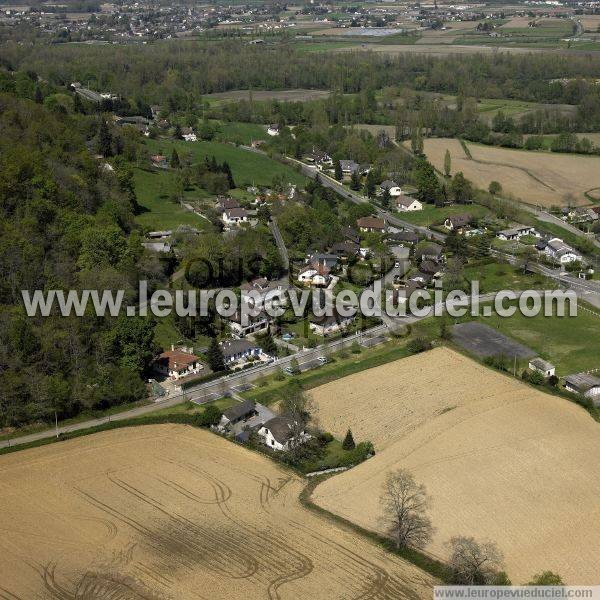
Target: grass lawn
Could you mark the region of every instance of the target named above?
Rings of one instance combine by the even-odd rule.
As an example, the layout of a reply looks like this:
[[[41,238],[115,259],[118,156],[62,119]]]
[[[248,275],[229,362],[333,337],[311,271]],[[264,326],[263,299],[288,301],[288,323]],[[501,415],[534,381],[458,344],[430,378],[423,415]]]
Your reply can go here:
[[[184,401],[178,404],[158,410],[153,412],[152,415],[161,416],[177,414],[190,414],[203,413],[209,405],[214,405],[222,411],[238,403],[238,401],[232,398],[221,398],[201,405],[199,405],[190,401]]]
[[[488,318],[481,317],[477,319],[495,328],[499,331],[533,349],[542,357],[556,366],[556,372],[559,377],[600,367],[600,318],[582,308],[580,302],[577,317],[546,317],[542,314],[535,317],[525,317],[517,311],[511,318],[502,318],[496,315]]]
[[[231,144],[219,142],[190,142],[158,139],[160,140],[149,140],[145,142],[151,154],[162,154],[170,158],[174,146],[182,160],[188,155],[193,162],[203,161],[207,155],[210,159],[213,155],[219,163],[228,162],[231,168],[237,186],[244,188],[249,185],[271,185],[275,176],[282,176],[286,182],[303,185],[307,179],[290,167],[282,164],[264,155],[239,148]]]
[[[464,271],[465,278],[470,281],[479,281],[480,289],[480,293],[485,293],[507,289],[512,290],[541,289],[555,289],[555,283],[551,280],[541,275],[535,274],[523,274],[521,270],[508,264],[498,263],[492,263],[484,265],[467,266]]]
[[[213,121],[217,128],[216,136],[219,140],[233,142],[239,144],[249,145],[254,140],[263,139],[267,139],[266,127],[255,123]]]
[[[459,214],[469,214],[476,218],[480,218],[491,214],[489,210],[485,207],[477,204],[461,205],[454,205],[442,207],[436,207],[430,204],[424,204],[422,211],[406,212],[397,212],[398,217],[406,221],[416,225],[427,226],[439,223],[443,223],[447,217]]]
[[[178,204],[169,200],[169,192],[173,184],[173,173],[167,171],[163,172],[136,168],[134,172],[134,180],[138,204],[141,206],[141,211],[135,218],[138,224],[149,231],[175,229],[180,225],[188,225],[202,230],[210,227],[209,221],[183,208]]]

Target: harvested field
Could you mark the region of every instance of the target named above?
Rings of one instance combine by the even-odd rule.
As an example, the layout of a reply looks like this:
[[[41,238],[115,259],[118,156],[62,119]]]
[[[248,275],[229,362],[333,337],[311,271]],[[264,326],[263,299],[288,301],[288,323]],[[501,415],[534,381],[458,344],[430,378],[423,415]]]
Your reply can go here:
[[[229,100],[233,101],[246,100],[252,95],[253,100],[258,101],[267,101],[271,100],[284,101],[306,101],[315,100],[328,97],[331,93],[326,90],[292,89],[294,90],[232,90],[232,91],[209,94],[202,97],[208,100]]]
[[[565,205],[565,197],[569,194],[573,195],[577,204],[590,204],[584,195],[587,190],[594,189],[600,186],[600,157],[506,149],[476,144],[467,144],[471,157],[467,157],[458,140],[452,139],[440,138],[424,140],[424,150],[428,158],[438,169],[442,169],[446,148],[450,151],[452,159],[452,174],[461,171],[480,188],[486,189],[493,180],[500,182],[504,191],[528,203],[547,207]]]
[[[479,54],[486,55],[502,53],[519,54],[525,54],[542,52],[547,53],[548,49],[540,48],[512,47],[503,47],[479,45],[457,45],[437,43],[438,44],[403,44],[364,43],[360,46],[343,48],[339,48],[334,51],[338,52],[359,51],[370,51],[394,55],[408,53],[418,53],[432,55],[445,56],[458,54],[462,55],[467,54]]]
[[[240,599],[351,598],[368,597],[385,599],[431,597],[432,578],[364,539],[303,508],[297,499],[305,483],[269,460],[205,431],[183,426],[165,425],[116,430],[0,457],[2,552],[0,556],[0,597],[27,599],[107,598],[116,599]]]
[[[418,482],[425,484],[433,502],[429,513],[436,531],[427,551],[442,558],[447,557],[446,541],[457,534],[495,541],[504,553],[506,570],[513,582],[524,583],[534,573],[549,569],[559,573],[570,584],[598,584],[597,557],[600,553],[600,463],[590,459],[600,452],[600,427],[585,410],[566,400],[546,394],[492,370],[446,348],[437,349],[357,374],[313,390],[322,424],[336,434],[350,427],[356,438],[372,438],[378,453],[372,459],[317,486],[312,499],[328,510],[371,530],[380,530],[380,488],[388,471],[406,467]]]

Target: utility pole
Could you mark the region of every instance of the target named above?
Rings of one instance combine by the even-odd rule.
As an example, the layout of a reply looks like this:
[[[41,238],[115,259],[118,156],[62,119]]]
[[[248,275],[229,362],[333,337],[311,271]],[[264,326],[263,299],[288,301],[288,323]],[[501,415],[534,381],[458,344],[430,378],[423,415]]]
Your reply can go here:
[[[56,438],[60,437],[59,436],[58,425],[57,413],[57,411],[55,408],[55,422]]]

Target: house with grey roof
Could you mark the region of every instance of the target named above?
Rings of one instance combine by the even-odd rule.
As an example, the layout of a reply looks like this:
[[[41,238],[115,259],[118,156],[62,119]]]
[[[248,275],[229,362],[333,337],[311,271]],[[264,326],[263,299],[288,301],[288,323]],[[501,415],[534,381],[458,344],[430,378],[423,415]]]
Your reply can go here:
[[[262,437],[266,446],[276,451],[286,451],[308,439],[308,436],[301,425],[296,421],[291,418],[282,416],[277,416],[264,423],[264,424],[258,431],[258,435]]]
[[[564,386],[566,390],[583,396],[591,400],[596,407],[600,405],[600,378],[597,377],[588,373],[579,373],[577,374],[566,376]]]
[[[540,373],[547,378],[555,375],[555,366],[539,357],[536,357],[529,362],[529,369]]]
[[[263,352],[259,345],[255,342],[250,341],[246,339],[235,339],[225,341],[220,344],[225,364],[229,366],[243,359],[254,358],[260,358]]]

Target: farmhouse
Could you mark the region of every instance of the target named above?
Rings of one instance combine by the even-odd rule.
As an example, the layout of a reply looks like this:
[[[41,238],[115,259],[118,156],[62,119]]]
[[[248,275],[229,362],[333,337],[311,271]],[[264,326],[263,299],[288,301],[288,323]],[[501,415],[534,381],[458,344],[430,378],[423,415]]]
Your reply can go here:
[[[371,232],[384,233],[386,230],[386,224],[384,219],[372,216],[367,217],[362,217],[357,220],[357,226],[361,232]]]
[[[499,239],[509,241],[517,240],[518,241],[521,237],[529,235],[537,236],[537,233],[533,227],[523,226],[516,226],[516,227],[499,231],[498,230],[497,236]]]
[[[530,370],[535,371],[540,373],[547,378],[555,375],[555,366],[548,362],[538,357],[531,360],[528,365]]]
[[[385,180],[380,184],[379,188],[381,193],[388,191],[391,197],[397,197],[402,195],[402,191],[399,185],[395,182],[391,180]]]
[[[566,264],[583,260],[581,254],[579,254],[572,248],[559,238],[553,238],[547,241],[544,251],[548,257],[562,264]]]
[[[223,222],[227,225],[237,225],[248,222],[248,213],[245,208],[232,208],[224,211],[222,217]]]
[[[287,417],[277,416],[268,421],[258,430],[258,434],[263,438],[266,445],[270,448],[277,451],[286,451],[304,441],[307,436],[305,432],[296,421]]]
[[[467,214],[462,214],[460,215],[455,215],[447,218],[444,222],[444,227],[451,231],[456,230],[460,233],[463,229],[469,225],[472,220],[471,215]]]
[[[221,342],[221,348],[223,355],[224,361],[226,365],[231,365],[243,359],[254,358],[260,358],[263,353],[262,349],[254,342],[244,339],[238,339]]]
[[[176,350],[173,345],[170,351],[163,352],[153,361],[153,369],[157,372],[170,378],[176,380],[182,377],[192,374],[196,374],[204,368],[200,361],[199,357],[189,352],[182,350]]]
[[[600,406],[600,378],[599,378],[587,373],[580,373],[578,374],[570,375],[566,377],[564,386],[568,391],[579,394],[587,398],[591,399],[595,406]]]
[[[401,195],[395,198],[395,204],[398,210],[402,212],[407,212],[418,211],[423,210],[423,204],[418,200],[405,195]]]

